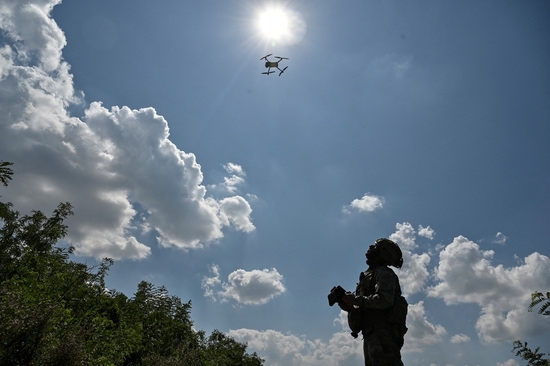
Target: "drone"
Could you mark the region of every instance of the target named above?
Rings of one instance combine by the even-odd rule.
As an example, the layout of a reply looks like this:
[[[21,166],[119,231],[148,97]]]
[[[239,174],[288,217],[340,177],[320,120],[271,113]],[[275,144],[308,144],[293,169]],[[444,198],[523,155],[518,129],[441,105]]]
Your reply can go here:
[[[259,59],[262,60],[266,60],[265,66],[268,70],[267,71],[262,73],[263,74],[269,75],[270,73],[274,73],[277,71],[273,71],[269,70],[272,68],[276,68],[280,71],[279,76],[288,68],[288,66],[281,69],[279,67],[279,62],[284,59],[287,60],[289,59],[285,57],[273,56],[279,60],[277,61],[269,61],[267,58],[273,54],[269,54]]]

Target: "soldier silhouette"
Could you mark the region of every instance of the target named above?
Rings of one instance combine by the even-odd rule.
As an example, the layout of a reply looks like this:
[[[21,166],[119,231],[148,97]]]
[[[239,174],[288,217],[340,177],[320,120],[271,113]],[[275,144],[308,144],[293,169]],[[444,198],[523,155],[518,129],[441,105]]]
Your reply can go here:
[[[348,312],[348,322],[355,338],[361,331],[363,335],[363,347],[365,362],[365,366],[403,366],[401,358],[401,349],[404,343],[404,336],[407,330],[405,324],[408,304],[402,295],[398,277],[389,265],[400,269],[403,263],[402,253],[397,243],[385,238],[379,238],[374,244],[370,246],[366,254],[368,269],[360,274],[360,278],[355,293],[347,292],[338,303],[340,308]]]

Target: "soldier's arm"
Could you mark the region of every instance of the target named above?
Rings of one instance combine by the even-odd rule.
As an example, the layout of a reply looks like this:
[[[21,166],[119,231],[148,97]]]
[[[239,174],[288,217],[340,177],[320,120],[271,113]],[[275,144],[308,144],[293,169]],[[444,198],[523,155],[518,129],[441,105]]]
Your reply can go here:
[[[354,300],[354,304],[362,308],[384,309],[393,306],[393,305],[397,283],[396,276],[392,271],[379,270],[376,274],[374,279],[375,281],[375,293],[367,296],[355,296]]]

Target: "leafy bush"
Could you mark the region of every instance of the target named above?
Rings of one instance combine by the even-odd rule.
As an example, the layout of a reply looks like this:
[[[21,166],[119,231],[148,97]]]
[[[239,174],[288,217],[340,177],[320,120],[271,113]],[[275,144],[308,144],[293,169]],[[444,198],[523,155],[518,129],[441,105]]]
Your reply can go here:
[[[157,287],[147,282],[140,282],[132,299],[119,292],[106,290],[104,280],[113,261],[107,257],[94,266],[73,262],[68,258],[75,248],[55,246],[68,233],[64,220],[73,213],[71,203],[60,203],[50,218],[38,210],[24,216],[13,209],[13,204],[0,202],[0,365],[68,366],[75,365],[145,365],[165,366],[176,365],[200,366],[221,365],[258,366],[264,363],[255,353],[251,355],[246,352],[246,345],[239,343],[216,330],[207,338],[203,332],[194,330],[190,314],[191,302],[183,303],[178,297],[170,295],[164,286]],[[6,187],[13,173],[10,163],[0,161],[0,182]]]

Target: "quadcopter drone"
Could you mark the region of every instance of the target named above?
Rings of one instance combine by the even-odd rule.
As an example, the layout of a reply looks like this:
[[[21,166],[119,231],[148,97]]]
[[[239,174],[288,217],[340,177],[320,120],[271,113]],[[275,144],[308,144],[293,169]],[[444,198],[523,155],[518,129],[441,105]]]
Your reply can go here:
[[[285,57],[273,56],[279,60],[277,61],[269,61],[267,58],[273,54],[269,54],[259,59],[262,60],[266,60],[265,66],[268,70],[267,71],[262,73],[263,74],[269,75],[271,73],[275,73],[275,71],[271,71],[270,69],[272,68],[276,68],[280,71],[279,76],[288,68],[288,66],[281,69],[279,67],[279,62],[284,59],[287,60],[289,59]]]

